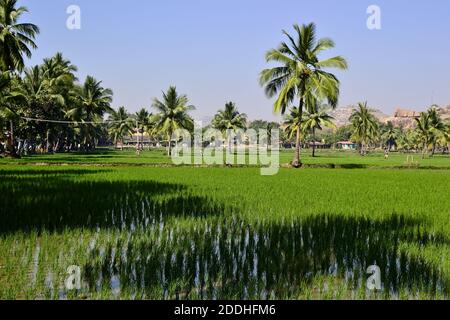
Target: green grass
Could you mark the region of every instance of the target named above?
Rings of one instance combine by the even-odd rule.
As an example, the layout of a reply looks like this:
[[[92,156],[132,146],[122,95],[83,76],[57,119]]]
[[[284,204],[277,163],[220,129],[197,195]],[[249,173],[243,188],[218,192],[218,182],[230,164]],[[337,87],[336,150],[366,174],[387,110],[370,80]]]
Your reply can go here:
[[[344,168],[405,168],[440,169],[450,169],[450,157],[447,155],[442,155],[438,154],[433,157],[427,157],[423,160],[420,154],[407,154],[394,152],[390,154],[389,159],[384,159],[384,153],[375,152],[363,157],[356,152],[350,151],[324,150],[317,150],[317,157],[313,158],[311,155],[311,150],[303,150],[302,155],[305,166],[313,167]],[[38,164],[42,165],[46,164],[65,165],[132,165],[141,166],[145,165],[152,166],[168,166],[172,165],[172,160],[167,155],[166,150],[162,149],[142,152],[140,156],[136,155],[135,151],[131,149],[122,151],[104,148],[95,152],[87,153],[65,153],[50,155],[39,155],[25,156],[20,159],[12,159],[0,158],[0,164]],[[293,158],[293,150],[282,150],[280,153],[280,164],[283,165],[289,164]]]
[[[18,166],[5,160],[0,169],[1,218],[0,233],[0,298],[85,298],[96,299],[113,298],[151,299],[256,298],[321,299],[448,298],[450,293],[450,177],[450,171],[436,168],[449,166],[449,158],[439,157],[428,159],[427,166],[436,166],[434,170],[384,168],[382,155],[375,155],[362,159],[355,155],[347,158],[344,153],[329,153],[324,157],[305,161],[332,161],[344,164],[366,163],[379,168],[361,170],[313,168],[299,170],[281,169],[277,176],[262,177],[258,168],[205,168],[136,166],[136,156],[125,152],[124,158],[130,160],[130,166],[101,166],[73,165],[64,167],[27,165],[31,158],[19,160],[25,164]],[[375,263],[381,267],[384,289],[376,294],[365,291],[366,267]],[[83,287],[78,291],[69,291],[63,286],[67,268],[70,264],[82,267]],[[84,164],[96,156],[78,155],[77,163]],[[403,160],[399,154],[390,158],[394,167]],[[66,155],[56,155],[55,160],[63,162]],[[99,163],[115,163],[116,157]]]

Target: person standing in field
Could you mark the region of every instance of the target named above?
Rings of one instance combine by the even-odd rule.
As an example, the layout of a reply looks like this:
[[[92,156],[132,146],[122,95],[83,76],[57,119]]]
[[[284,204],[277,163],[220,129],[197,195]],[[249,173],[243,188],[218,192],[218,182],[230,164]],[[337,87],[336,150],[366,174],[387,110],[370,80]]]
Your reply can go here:
[[[384,156],[386,160],[389,158],[389,151],[387,147],[385,150],[385,156]]]
[[[141,147],[139,143],[137,143],[136,146],[136,152],[137,156],[140,156],[141,152]]]

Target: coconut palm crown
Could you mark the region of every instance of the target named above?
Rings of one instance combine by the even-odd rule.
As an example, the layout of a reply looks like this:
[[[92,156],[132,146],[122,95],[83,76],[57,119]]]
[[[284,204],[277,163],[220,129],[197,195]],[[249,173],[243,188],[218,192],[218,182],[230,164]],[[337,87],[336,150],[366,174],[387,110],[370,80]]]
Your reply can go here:
[[[347,69],[347,62],[343,57],[337,56],[323,60],[319,60],[319,55],[324,51],[335,47],[334,42],[328,38],[316,39],[316,27],[314,23],[303,25],[294,25],[295,37],[283,30],[288,42],[282,42],[277,49],[269,50],[266,55],[266,61],[280,64],[275,67],[263,70],[260,75],[260,84],[265,87],[266,95],[270,98],[277,96],[273,106],[274,112],[284,114],[291,104],[298,101],[299,120],[302,121],[302,114],[306,100],[314,97],[320,100],[325,99],[332,108],[337,107],[340,83],[336,76],[326,71],[327,68]],[[297,126],[296,151],[293,166],[297,167],[301,166],[300,153],[300,144],[301,126]]]

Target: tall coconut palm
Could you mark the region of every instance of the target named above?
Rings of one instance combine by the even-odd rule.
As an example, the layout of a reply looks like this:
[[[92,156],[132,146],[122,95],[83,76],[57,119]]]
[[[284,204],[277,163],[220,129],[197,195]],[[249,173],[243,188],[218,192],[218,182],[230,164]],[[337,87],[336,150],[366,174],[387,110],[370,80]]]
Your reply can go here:
[[[23,14],[28,11],[26,7],[17,7],[17,0],[0,0],[0,70],[7,71],[12,71],[16,70],[21,71],[24,69],[24,60],[23,56],[31,57],[31,49],[36,49],[37,47],[34,41],[35,37],[39,32],[39,28],[35,25],[30,23],[24,23],[18,22]]]
[[[293,25],[296,32],[296,39],[285,31],[283,31],[289,42],[282,42],[277,49],[273,49],[267,52],[266,57],[267,62],[275,62],[281,64],[273,68],[262,70],[260,77],[260,81],[261,85],[265,86],[265,91],[268,97],[278,96],[274,104],[274,111],[284,114],[288,107],[296,100],[298,101],[299,120],[301,123],[304,106],[307,99],[314,97],[321,99],[326,99],[333,108],[337,106],[339,93],[339,82],[335,75],[323,70],[327,68],[347,69],[347,62],[343,57],[337,56],[323,60],[319,60],[319,55],[324,51],[334,47],[334,43],[331,39],[325,38],[317,40],[316,35],[316,28],[315,24],[311,23],[303,26]],[[292,163],[294,167],[301,167],[300,153],[301,125],[299,125],[296,134],[296,148],[295,157]]]
[[[372,110],[368,107],[367,102],[359,103],[357,107],[353,109],[353,111],[349,119],[351,123],[353,130],[353,138],[361,144],[361,148],[360,152],[362,156],[367,154],[366,148],[370,142],[371,142],[377,137],[379,128],[377,120]]]
[[[193,105],[188,105],[188,99],[186,95],[179,95],[175,86],[170,86],[167,92],[163,92],[163,99],[161,100],[154,98],[152,106],[157,112],[154,117],[155,125],[154,131],[162,134],[167,138],[168,144],[168,154],[170,157],[172,150],[172,134],[178,129],[185,129],[192,132],[194,126],[194,122],[188,112],[196,109]]]
[[[44,62],[42,66],[43,75],[47,83],[47,86],[54,91],[58,90],[63,92],[67,91],[67,86],[72,86],[74,81],[77,80],[75,74],[77,67],[71,63],[71,61],[64,58],[61,52],[56,54],[56,55],[50,58],[44,59]]]
[[[121,106],[117,111],[113,110],[109,118],[110,123],[109,126],[108,131],[110,135],[113,139],[114,145],[115,143],[116,148],[119,141],[122,141],[122,149],[123,151],[123,138],[128,135],[132,134],[134,125],[133,120],[129,115],[125,108],[126,107]]]
[[[321,130],[325,127],[332,128],[336,128],[333,122],[334,118],[328,113],[331,108],[325,104],[320,105],[320,103],[316,100],[314,100],[314,103],[308,107],[303,119],[303,127],[305,132],[311,132],[313,140],[313,146],[312,157],[315,157],[316,144],[316,140],[315,136],[316,130]]]

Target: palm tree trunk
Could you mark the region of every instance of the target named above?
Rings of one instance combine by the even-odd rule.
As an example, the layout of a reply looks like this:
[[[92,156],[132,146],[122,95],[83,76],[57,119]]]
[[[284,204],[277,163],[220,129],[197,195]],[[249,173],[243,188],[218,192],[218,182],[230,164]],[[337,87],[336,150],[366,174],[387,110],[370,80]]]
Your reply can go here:
[[[230,137],[228,137],[228,151],[231,155],[232,147],[232,142]],[[234,161],[229,161],[229,159],[226,159],[226,165],[230,165],[231,166],[233,162]],[[234,159],[234,154],[232,155],[233,157]]]
[[[295,168],[299,168],[302,166],[301,159],[300,148],[301,150],[301,126],[302,122],[303,106],[303,98],[300,99],[299,108],[299,113],[298,126],[296,134],[296,144],[295,157],[291,165]]]
[[[171,135],[169,135],[168,138],[168,155],[170,158],[172,150],[171,141]]]
[[[14,131],[13,122],[14,121],[10,120],[10,131],[9,146],[7,146],[7,153],[11,154],[9,155],[15,157],[16,155],[15,144]]]
[[[300,156],[300,151],[301,135],[300,128],[301,127],[297,128],[296,137],[296,144],[295,157],[292,163],[292,166],[296,168],[297,168],[301,167]]]
[[[313,142],[313,146],[312,157],[315,157],[315,151],[316,147],[315,142],[316,142],[315,135],[315,128],[312,129]]]
[[[50,152],[49,151],[49,143],[50,145],[49,138],[49,129],[47,129],[46,138],[46,153]]]

